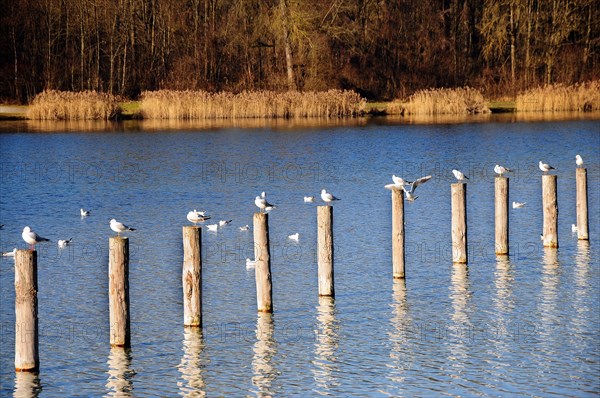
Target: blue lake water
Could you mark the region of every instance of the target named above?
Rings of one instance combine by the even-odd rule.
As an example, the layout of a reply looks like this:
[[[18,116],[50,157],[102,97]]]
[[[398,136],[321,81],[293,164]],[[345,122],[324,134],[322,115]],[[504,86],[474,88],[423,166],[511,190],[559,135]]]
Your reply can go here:
[[[14,262],[4,257],[0,263],[0,396],[9,396],[349,396],[598,396],[600,390],[600,124],[597,120],[425,124],[353,123],[348,125],[203,128],[178,124],[176,130],[127,124],[111,126],[10,123],[0,124],[0,225],[1,251],[27,247],[20,237],[25,224],[54,242],[38,245],[40,376],[14,373]],[[108,219],[115,218],[137,229],[130,233],[131,350],[109,348],[108,282]],[[205,210],[217,220],[233,219],[232,224],[213,233],[203,229],[203,331],[183,329],[181,229],[191,209]],[[253,223],[254,197],[264,190],[278,207],[269,214],[274,315],[257,315],[254,273],[245,269],[245,258],[253,256],[252,232],[243,232],[237,227]],[[342,199],[334,204],[335,300],[318,297],[316,265],[316,204],[303,204],[303,195],[317,195],[323,187]],[[391,280],[391,194],[383,188],[393,173],[411,180],[430,173],[434,178],[417,189],[418,200],[405,206],[406,238],[406,282]],[[450,194],[453,167],[468,175],[469,265],[451,264]],[[494,164],[510,166],[510,201],[528,202],[524,209],[510,209],[510,258],[494,256]],[[558,176],[559,250],[544,249],[539,238],[542,228],[540,159],[554,166]],[[578,241],[570,226],[576,222],[575,189],[575,154],[582,154],[588,174],[590,242]],[[73,244],[60,251],[55,241],[73,237]],[[79,208],[91,209],[91,216],[81,219]],[[301,236],[297,243],[286,238],[297,231]]]

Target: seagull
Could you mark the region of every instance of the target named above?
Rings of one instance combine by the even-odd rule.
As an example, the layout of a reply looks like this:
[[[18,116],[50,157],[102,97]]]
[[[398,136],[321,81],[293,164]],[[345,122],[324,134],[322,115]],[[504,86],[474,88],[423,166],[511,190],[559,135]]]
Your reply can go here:
[[[412,191],[406,189],[406,187],[401,188],[403,189],[406,194],[407,200],[411,202],[414,202],[418,197],[419,196],[415,196]]]
[[[212,225],[207,225],[207,229],[210,231],[215,232],[217,231],[219,225],[217,224],[210,224]]]
[[[299,239],[299,233],[295,233],[295,234],[290,235],[287,237],[291,240],[298,241]]]
[[[430,180],[433,177],[431,175],[425,176],[418,179],[413,182],[408,183],[411,187],[410,192],[413,193],[419,185],[420,185]]]
[[[72,242],[72,238],[71,238],[67,240],[58,240],[58,246],[59,248],[63,248],[70,244]]]
[[[514,202],[513,200],[512,205],[512,206],[514,209],[519,208],[523,208],[526,204],[526,202]]]
[[[219,222],[219,226],[222,227],[227,225],[231,223],[233,221],[231,220],[220,220]]]
[[[255,265],[256,261],[254,260],[249,259],[251,258],[246,258],[246,267],[247,269],[251,269],[255,267]]]
[[[578,167],[584,166],[583,165],[584,163],[582,158],[578,153],[576,156],[576,163]]]
[[[330,202],[341,200],[333,195],[334,194],[329,193],[324,189],[322,189],[321,193],[321,197],[323,201],[327,203],[328,206]]]
[[[277,207],[273,205],[269,205],[265,207],[265,212],[273,210],[273,209]]]
[[[544,238],[543,234],[540,234],[540,240],[542,240],[543,242]]]
[[[84,210],[82,207],[80,210],[80,216],[82,217],[86,217],[90,215],[92,213],[88,210]]]
[[[244,225],[246,226],[240,226],[239,229],[241,231],[248,231],[249,229],[249,225]]]
[[[15,257],[17,249],[18,248],[15,248],[11,251],[7,252],[3,252],[2,255],[4,257]]]
[[[275,206],[267,202],[264,191],[260,196],[256,196],[255,200],[255,204],[258,208],[259,206],[260,211],[265,210],[269,207],[272,208],[270,209],[275,208]]]
[[[133,231],[137,230],[135,228],[131,228],[126,225],[122,224],[124,223],[119,222],[115,219],[111,219],[110,222],[110,228],[120,236],[120,233],[126,231]]]
[[[544,174],[550,170],[554,170],[555,168],[547,164],[542,162],[543,161],[539,161],[539,167],[544,173]]]
[[[194,209],[193,211],[188,212],[187,216],[187,220],[191,222],[196,226],[198,222],[203,222],[211,218],[210,216],[206,216],[204,212],[198,212],[198,211]]]
[[[314,196],[304,196],[304,202],[307,203],[313,203],[314,201]]]
[[[571,229],[573,233],[574,233],[578,232],[578,228],[576,224],[572,224]]]
[[[3,229],[4,225],[5,224],[0,224],[0,229]]]
[[[461,171],[454,169],[452,171],[454,175],[458,181],[463,181],[461,180],[468,179],[466,180],[470,179],[461,172]]]
[[[392,179],[395,185],[400,187],[406,185],[411,185],[412,183],[412,182],[404,180],[404,179],[395,175],[392,175]]]
[[[494,172],[500,176],[507,172],[512,172],[512,170],[508,168],[501,166],[497,164],[494,168]]]
[[[49,239],[41,237],[38,234],[31,230],[29,226],[25,226],[23,230],[22,235],[23,240],[30,245],[30,250],[35,250],[35,244],[41,242],[50,241]]]

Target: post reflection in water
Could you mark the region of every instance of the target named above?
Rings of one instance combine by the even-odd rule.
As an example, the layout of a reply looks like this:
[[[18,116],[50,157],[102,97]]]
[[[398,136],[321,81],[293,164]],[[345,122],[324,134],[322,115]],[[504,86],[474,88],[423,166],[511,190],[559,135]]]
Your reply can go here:
[[[260,397],[267,397],[274,396],[276,392],[273,388],[273,381],[277,378],[278,371],[275,366],[274,358],[277,353],[277,344],[274,338],[274,324],[272,314],[268,313],[258,313],[256,329],[256,341],[253,348],[254,356],[253,355],[252,367],[254,376],[252,378],[253,385],[257,388],[256,395]]]
[[[15,377],[15,384],[13,398],[23,398],[38,397],[42,389],[40,381],[39,374],[34,372],[16,372]]]
[[[574,283],[575,281],[574,298],[572,302],[575,311],[572,311],[572,319],[571,323],[576,333],[582,333],[593,328],[591,321],[594,317],[592,316],[594,312],[594,306],[590,306],[590,302],[593,302],[593,298],[590,297],[590,289],[591,285],[590,272],[590,249],[588,240],[578,240],[577,245],[577,251],[575,258]]]
[[[177,383],[180,390],[180,395],[186,397],[206,397],[204,375],[206,364],[203,355],[205,345],[203,337],[202,329],[197,327],[184,327],[183,354],[178,368],[182,375],[181,378],[184,380]]]
[[[338,386],[339,382],[336,374],[338,370],[336,352],[339,345],[339,326],[336,316],[335,301],[332,297],[323,296],[319,298],[319,304],[317,308],[317,325],[315,330],[316,334],[315,355],[313,362],[313,374],[315,382],[315,391],[322,395],[333,395],[332,388]]]
[[[509,256],[497,256],[495,277],[494,284],[495,282],[496,294],[495,302],[497,309],[497,319],[500,321],[504,321],[505,315],[514,309],[513,291],[514,279],[514,275]]]
[[[469,316],[469,309],[471,293],[469,288],[468,275],[468,266],[465,264],[452,264],[452,270],[450,296],[453,310],[452,317],[453,325],[450,338],[450,353],[447,359],[451,361],[453,368],[456,368],[454,374],[459,375],[465,367],[465,362],[468,357],[467,346],[469,338],[474,338],[474,331]]]
[[[106,386],[107,392],[104,396],[109,397],[128,397],[133,396],[133,389],[132,380],[136,373],[134,370],[130,369],[131,361],[131,349],[120,347],[111,347],[110,353],[108,359],[108,373],[109,375]]]
[[[387,366],[391,368],[390,379],[396,383],[401,383],[405,381],[405,372],[411,368],[413,361],[412,344],[407,340],[411,337],[407,334],[411,331],[411,321],[408,311],[406,284],[405,279],[396,279],[393,283],[393,292],[392,296],[393,300],[390,306],[392,308],[390,321],[393,329],[389,332],[389,337],[391,345],[390,358],[393,361]]]
[[[578,240],[577,245],[577,253],[575,257],[575,281],[578,287],[583,288],[587,288],[589,284],[590,262],[590,248],[588,240]],[[583,290],[578,289],[577,292],[579,293],[584,292]]]

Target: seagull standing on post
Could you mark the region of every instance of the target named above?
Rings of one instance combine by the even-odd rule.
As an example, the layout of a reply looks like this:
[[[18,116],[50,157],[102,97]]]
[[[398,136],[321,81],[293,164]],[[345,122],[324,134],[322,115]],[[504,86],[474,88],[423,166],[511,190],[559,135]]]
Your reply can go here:
[[[583,166],[584,163],[582,158],[578,153],[576,156],[576,165],[579,167]]]
[[[512,170],[508,168],[501,166],[497,164],[494,168],[494,172],[498,174],[499,174],[500,178],[506,172],[512,172]]]
[[[556,169],[548,164],[544,163],[541,161],[539,161],[539,166],[540,170],[541,170],[545,173],[551,170],[552,170]]]
[[[322,189],[321,193],[321,197],[323,201],[327,203],[328,206],[330,202],[341,200],[333,195],[334,194],[329,193],[324,189]]]
[[[470,179],[461,172],[461,171],[454,169],[452,171],[454,175],[459,182],[465,179],[469,180],[467,179]]]
[[[124,223],[119,222],[115,219],[111,219],[110,222],[110,228],[120,236],[121,231],[122,232],[129,231],[135,231],[136,229],[123,224]]]
[[[25,226],[23,230],[22,235],[23,240],[30,245],[30,250],[35,250],[35,244],[37,243],[50,241],[49,239],[39,236],[38,234],[31,230],[29,226]]]

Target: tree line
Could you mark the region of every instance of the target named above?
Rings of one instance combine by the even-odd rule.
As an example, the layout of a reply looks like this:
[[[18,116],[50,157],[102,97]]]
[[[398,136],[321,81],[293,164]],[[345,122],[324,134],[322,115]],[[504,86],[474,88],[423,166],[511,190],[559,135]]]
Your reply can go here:
[[[144,90],[169,89],[198,89],[210,91],[352,89],[369,99],[390,99],[404,97],[421,88],[471,86],[481,89],[488,96],[513,94],[519,90],[551,83],[573,83],[598,78],[600,37],[600,1],[596,0],[151,0],[0,0],[0,98],[25,102],[44,89],[73,90],[94,90],[135,98]]]

